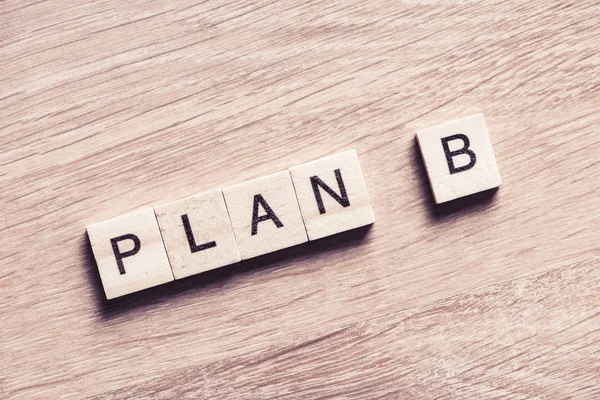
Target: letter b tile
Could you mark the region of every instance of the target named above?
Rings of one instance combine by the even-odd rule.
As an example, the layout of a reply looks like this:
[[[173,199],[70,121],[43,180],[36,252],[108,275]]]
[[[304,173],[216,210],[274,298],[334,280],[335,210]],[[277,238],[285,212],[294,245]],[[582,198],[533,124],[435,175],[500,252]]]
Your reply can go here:
[[[153,209],[149,208],[99,223],[88,226],[87,230],[102,282],[107,299],[111,299],[175,280],[174,279]]]
[[[309,239],[314,240],[352,229],[371,224],[375,221],[367,190],[356,151],[352,150],[316,160],[290,168],[291,174],[298,198]]]
[[[466,118],[450,122],[417,132],[417,138],[429,178],[432,191],[437,204],[501,186],[501,179],[484,118],[482,114],[477,114]]]

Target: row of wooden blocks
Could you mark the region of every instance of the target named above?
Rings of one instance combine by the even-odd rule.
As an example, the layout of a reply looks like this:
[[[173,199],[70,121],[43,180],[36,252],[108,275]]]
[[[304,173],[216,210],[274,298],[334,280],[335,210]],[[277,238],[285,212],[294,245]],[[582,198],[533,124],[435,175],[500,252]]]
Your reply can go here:
[[[352,150],[293,167],[288,170],[229,187],[206,192],[156,207],[142,210],[86,227],[106,295],[110,299],[268,253],[373,223],[374,216],[357,154]]]
[[[88,227],[88,232],[107,298],[113,298],[299,244],[374,223],[373,212],[356,152],[348,151],[294,167],[282,172],[237,185],[200,194],[167,204],[126,215]],[[417,138],[436,203],[441,203],[500,186],[501,180],[483,115],[479,114],[417,132]]]

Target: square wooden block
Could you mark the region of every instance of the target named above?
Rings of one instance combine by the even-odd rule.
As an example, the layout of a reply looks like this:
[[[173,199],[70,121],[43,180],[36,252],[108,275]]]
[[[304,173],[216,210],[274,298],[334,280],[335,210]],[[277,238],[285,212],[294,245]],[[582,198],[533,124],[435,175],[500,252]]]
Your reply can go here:
[[[303,243],[307,241],[307,235],[301,215],[289,172],[285,171],[226,188],[223,191],[239,250],[242,259],[247,259]]]
[[[435,200],[437,204],[501,186],[501,179],[488,132],[482,114],[477,114],[466,118],[450,122],[417,132],[417,138],[429,178]]]
[[[375,219],[356,151],[351,150],[290,168],[290,171],[309,239],[313,240],[374,223]]]
[[[240,261],[240,257],[222,192],[218,189],[155,207],[155,211],[167,253],[175,279],[179,279]]]
[[[99,223],[88,226],[87,230],[107,299],[111,299],[165,283],[174,280],[173,276],[153,209],[149,208]]]

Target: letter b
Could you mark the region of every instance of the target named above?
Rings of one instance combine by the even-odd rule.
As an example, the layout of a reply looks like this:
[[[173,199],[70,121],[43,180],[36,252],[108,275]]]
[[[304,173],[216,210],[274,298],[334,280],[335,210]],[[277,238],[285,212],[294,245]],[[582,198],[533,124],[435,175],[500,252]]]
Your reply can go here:
[[[443,148],[450,174],[453,174],[469,170],[475,166],[477,159],[476,155],[473,151],[469,149],[470,143],[469,139],[466,135],[462,134],[456,134],[448,137],[441,138]],[[466,165],[459,167],[455,166],[453,158],[461,154],[465,154],[469,156],[470,162]],[[462,140],[463,144],[463,147],[457,150],[451,151],[448,143],[454,140]]]

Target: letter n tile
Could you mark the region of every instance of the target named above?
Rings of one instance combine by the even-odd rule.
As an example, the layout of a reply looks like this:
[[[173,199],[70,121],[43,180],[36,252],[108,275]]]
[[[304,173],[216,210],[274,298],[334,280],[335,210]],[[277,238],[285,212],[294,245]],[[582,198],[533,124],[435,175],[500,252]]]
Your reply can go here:
[[[367,189],[356,151],[352,150],[326,157],[290,168],[290,171],[307,231],[309,240],[315,240],[352,229],[372,224],[375,220]]]

